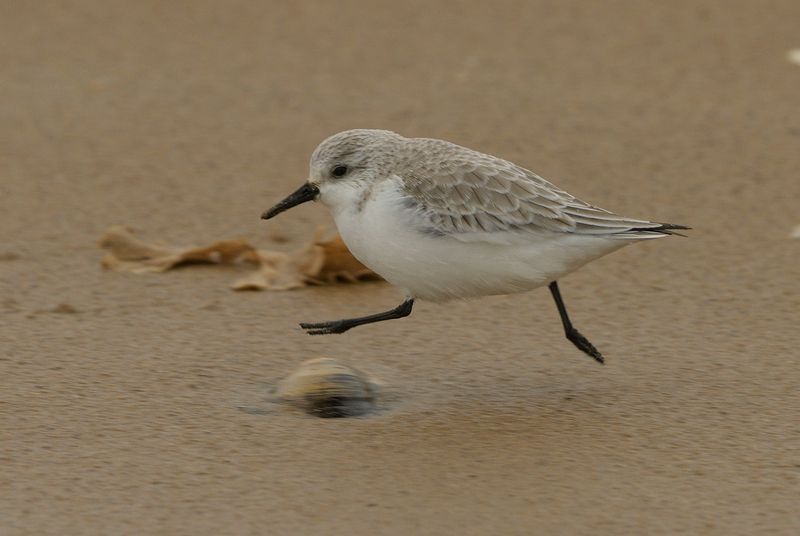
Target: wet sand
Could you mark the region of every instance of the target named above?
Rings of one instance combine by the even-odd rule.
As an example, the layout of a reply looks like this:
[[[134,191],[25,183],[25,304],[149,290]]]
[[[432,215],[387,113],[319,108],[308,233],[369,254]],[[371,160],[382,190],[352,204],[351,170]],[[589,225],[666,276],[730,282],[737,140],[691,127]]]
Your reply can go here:
[[[800,240],[788,238],[800,221],[800,67],[787,61],[787,50],[800,47],[800,3],[739,1],[695,2],[468,2],[458,6],[422,2],[362,3],[135,2],[8,2],[0,8],[0,523],[1,534],[392,534],[798,534],[800,483]],[[124,223],[174,244],[199,244],[241,236],[262,247],[297,248],[330,219],[322,206],[302,206],[268,223],[258,215],[304,181],[310,150],[330,133],[354,127],[388,128],[410,136],[443,137],[529,166],[580,198],[623,214],[692,225],[691,237],[638,244],[602,259],[561,281],[575,325],[608,357],[601,367],[564,340],[556,310],[547,291],[443,305],[420,303],[411,317],[330,337],[308,338],[295,324],[376,312],[399,304],[400,294],[382,282],[275,293],[236,293],[227,288],[241,268],[201,267],[143,276],[102,271],[97,241],[108,226]],[[322,419],[262,405],[267,388],[308,357],[333,356],[385,381],[392,397],[389,410],[370,418]],[[276,232],[290,241],[276,246],[268,238]]]

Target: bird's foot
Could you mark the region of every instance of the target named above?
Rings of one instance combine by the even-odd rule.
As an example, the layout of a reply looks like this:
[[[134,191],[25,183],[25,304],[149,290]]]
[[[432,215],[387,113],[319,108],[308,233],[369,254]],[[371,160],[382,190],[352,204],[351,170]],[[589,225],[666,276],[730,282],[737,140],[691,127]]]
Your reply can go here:
[[[307,331],[305,332],[310,335],[339,334],[344,333],[352,327],[354,327],[349,323],[343,320],[338,320],[336,321],[332,321],[316,323],[300,323],[300,327]]]
[[[604,364],[604,357],[589,340],[576,329],[572,328],[566,335],[568,339],[579,349],[594,359],[601,364]]]

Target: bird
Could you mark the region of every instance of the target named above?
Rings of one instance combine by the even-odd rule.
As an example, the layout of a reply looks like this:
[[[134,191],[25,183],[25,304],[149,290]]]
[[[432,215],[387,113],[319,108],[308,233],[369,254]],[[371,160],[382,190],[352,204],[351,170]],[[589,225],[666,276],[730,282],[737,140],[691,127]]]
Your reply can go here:
[[[571,323],[557,280],[591,261],[635,242],[664,238],[690,228],[682,225],[627,218],[582,201],[529,170],[504,159],[439,139],[409,138],[388,130],[356,129],[336,133],[319,144],[310,157],[309,176],[302,186],[261,215],[266,220],[302,203],[316,200],[328,208],[347,247],[358,260],[404,293],[404,302],[391,310],[355,318],[299,324],[310,335],[339,334],[361,325],[409,316],[416,299],[436,302],[525,292],[547,285],[560,315],[565,337],[599,364],[605,362],[602,353]]]

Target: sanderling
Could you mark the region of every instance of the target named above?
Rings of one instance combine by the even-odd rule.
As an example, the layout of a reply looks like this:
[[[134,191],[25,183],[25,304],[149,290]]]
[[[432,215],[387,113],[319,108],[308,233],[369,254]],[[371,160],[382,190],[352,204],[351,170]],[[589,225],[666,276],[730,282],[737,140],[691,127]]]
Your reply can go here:
[[[415,299],[436,301],[523,292],[548,284],[560,315],[567,340],[602,364],[603,356],[571,323],[556,280],[590,261],[636,241],[666,237],[685,226],[622,217],[579,200],[536,174],[510,162],[441,140],[405,137],[385,130],[350,130],[331,136],[318,146],[310,159],[310,176],[304,185],[262,215],[265,220],[301,203],[319,200],[330,209],[342,238],[356,258],[405,293],[406,298],[397,308],[369,316],[318,323],[299,324],[311,335],[341,333],[360,325],[409,316]]]

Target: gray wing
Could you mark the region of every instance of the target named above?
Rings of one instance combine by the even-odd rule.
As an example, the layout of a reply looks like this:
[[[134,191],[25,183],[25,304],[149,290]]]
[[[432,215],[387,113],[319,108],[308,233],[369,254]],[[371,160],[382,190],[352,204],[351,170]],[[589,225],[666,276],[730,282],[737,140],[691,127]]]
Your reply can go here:
[[[464,156],[440,160],[435,167],[409,169],[402,177],[407,198],[424,218],[427,232],[460,236],[478,234],[515,232],[520,233],[572,233],[590,235],[604,235],[622,238],[644,238],[662,236],[669,233],[668,229],[682,227],[622,217],[579,200],[535,174],[508,161],[464,149]]]

